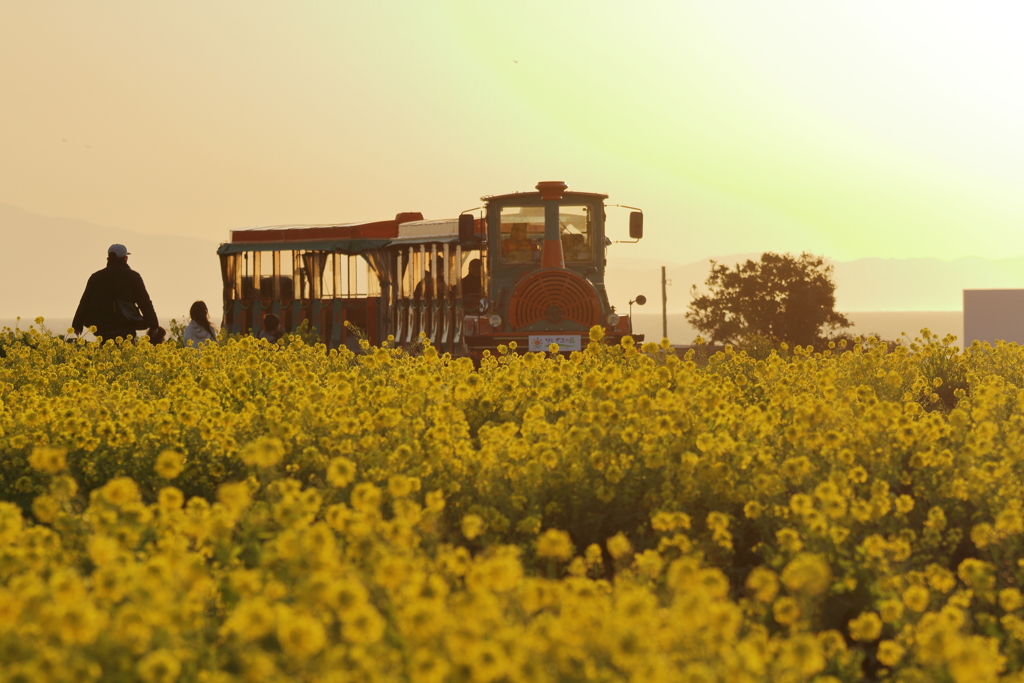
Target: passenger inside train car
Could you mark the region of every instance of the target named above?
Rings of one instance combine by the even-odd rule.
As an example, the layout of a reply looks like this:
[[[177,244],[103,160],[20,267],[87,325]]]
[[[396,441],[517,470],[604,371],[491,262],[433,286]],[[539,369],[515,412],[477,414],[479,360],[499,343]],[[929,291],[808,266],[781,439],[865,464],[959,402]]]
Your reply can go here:
[[[501,244],[502,255],[505,260],[511,262],[531,262],[539,258],[539,249],[537,244],[528,237],[529,223],[514,223],[510,226],[509,235]]]
[[[562,235],[563,249],[566,262],[581,262],[590,261],[592,257],[592,252],[589,246],[586,242],[586,235],[575,233],[567,233]]]

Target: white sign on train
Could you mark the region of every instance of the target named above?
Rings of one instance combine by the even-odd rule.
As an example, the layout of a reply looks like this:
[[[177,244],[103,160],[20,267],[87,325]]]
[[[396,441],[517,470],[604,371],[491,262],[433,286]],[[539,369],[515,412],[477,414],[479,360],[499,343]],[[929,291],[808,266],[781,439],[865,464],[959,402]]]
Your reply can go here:
[[[554,343],[558,345],[560,351],[578,351],[582,350],[581,335],[553,334],[555,335],[529,335],[529,352],[548,352],[551,344]]]

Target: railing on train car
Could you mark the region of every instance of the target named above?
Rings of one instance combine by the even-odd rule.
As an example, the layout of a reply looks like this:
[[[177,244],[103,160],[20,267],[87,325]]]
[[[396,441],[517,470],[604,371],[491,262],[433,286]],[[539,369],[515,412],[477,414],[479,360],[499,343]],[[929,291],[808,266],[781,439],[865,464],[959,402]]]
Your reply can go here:
[[[282,329],[293,332],[305,321],[320,332],[320,340],[332,349],[349,341],[345,321],[351,322],[365,330],[370,343],[379,343],[379,331],[377,327],[380,283],[371,266],[361,256],[313,250],[296,249],[276,251],[245,251],[221,254],[224,282],[225,324],[232,332],[258,334],[263,326],[263,317],[271,312],[281,320]],[[270,260],[272,274],[263,275],[263,260]]]
[[[399,344],[412,345],[417,344],[421,334],[435,347],[442,352],[459,353],[463,344],[463,322],[465,311],[463,299],[463,250],[460,244],[419,243],[398,246],[395,250],[396,268],[396,281],[391,288],[390,311],[388,332]]]

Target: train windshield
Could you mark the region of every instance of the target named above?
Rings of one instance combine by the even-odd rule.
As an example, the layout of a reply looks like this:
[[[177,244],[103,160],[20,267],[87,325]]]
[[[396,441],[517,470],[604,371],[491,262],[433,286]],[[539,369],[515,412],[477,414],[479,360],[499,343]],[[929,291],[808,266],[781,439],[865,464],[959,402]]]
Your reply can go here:
[[[563,253],[566,263],[588,262],[593,260],[592,231],[591,211],[589,206],[561,206],[559,215],[560,233],[563,246]]]
[[[500,251],[502,260],[509,263],[528,263],[540,260],[540,252],[545,230],[544,208],[535,206],[503,207],[501,211]],[[593,257],[591,207],[584,205],[574,206],[562,205],[559,214],[559,227],[565,261],[579,263],[592,261]]]

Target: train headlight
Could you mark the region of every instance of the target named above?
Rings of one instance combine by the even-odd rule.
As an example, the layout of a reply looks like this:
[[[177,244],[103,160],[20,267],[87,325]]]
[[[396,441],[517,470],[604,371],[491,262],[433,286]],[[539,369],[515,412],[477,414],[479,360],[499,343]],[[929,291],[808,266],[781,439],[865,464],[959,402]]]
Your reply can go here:
[[[502,322],[501,315],[493,314],[488,317],[488,323],[492,329],[497,329],[501,326]]]
[[[619,324],[620,320],[620,316],[614,313],[612,313],[607,316],[607,323],[609,327],[615,327]]]

